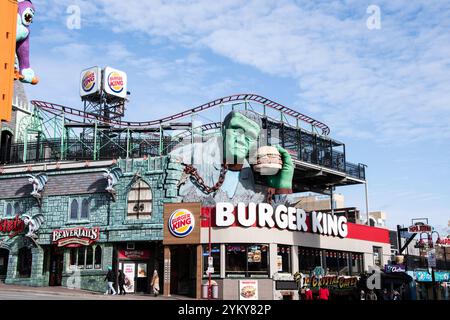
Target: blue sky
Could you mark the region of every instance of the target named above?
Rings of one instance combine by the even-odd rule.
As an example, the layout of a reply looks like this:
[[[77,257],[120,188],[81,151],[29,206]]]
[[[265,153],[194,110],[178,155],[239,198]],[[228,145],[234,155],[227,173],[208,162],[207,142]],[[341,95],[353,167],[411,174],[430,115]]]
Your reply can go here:
[[[28,97],[81,108],[78,92],[78,78],[81,70],[94,65],[114,67],[128,72],[131,100],[127,113],[127,120],[150,120],[192,107],[222,96],[242,92],[258,93],[324,122],[330,126],[332,138],[345,142],[349,162],[368,164],[370,211],[382,210],[388,213],[388,225],[409,224],[412,218],[426,217],[442,232],[450,219],[450,165],[450,31],[450,1],[302,1],[248,0],[210,1],[184,0],[180,1],[144,0],[116,1],[34,0],[37,11],[32,28],[31,63],[42,82],[37,86],[27,88]],[[336,190],[346,195],[346,205],[364,208],[363,186],[354,186]],[[365,23],[371,14],[366,11],[369,5],[378,5],[381,15],[381,29],[370,30]],[[79,5],[81,16],[81,29],[67,29],[68,9],[71,5]]]

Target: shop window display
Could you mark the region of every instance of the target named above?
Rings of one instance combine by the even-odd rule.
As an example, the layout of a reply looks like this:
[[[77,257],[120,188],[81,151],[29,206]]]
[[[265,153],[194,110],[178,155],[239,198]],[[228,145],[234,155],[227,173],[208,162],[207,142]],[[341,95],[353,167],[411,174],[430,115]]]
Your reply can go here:
[[[101,269],[102,259],[102,251],[101,246],[96,246],[95,251],[94,268],[97,269]]]
[[[214,271],[211,275],[212,278],[219,278],[220,276],[220,245],[216,244],[212,246],[211,255],[213,259],[213,263]],[[204,278],[208,278],[208,273],[206,273],[208,266],[209,249],[209,245],[203,245],[203,276]]]
[[[101,269],[102,263],[102,251],[101,246],[97,245],[97,246],[82,247],[78,248],[74,248],[70,249],[70,269]]]
[[[337,258],[338,253],[335,251],[328,251],[328,250],[324,252],[325,260],[325,267],[328,275],[338,275],[339,269],[338,260],[338,256]]]
[[[78,268],[80,269],[84,269],[85,265],[85,261],[86,251],[85,247],[80,247],[78,251]]]
[[[268,245],[257,244],[253,245],[226,245],[226,273],[227,277],[268,277]]]
[[[290,273],[291,271],[291,246],[282,245],[278,245],[277,248],[277,271],[283,273]]]
[[[17,263],[19,277],[24,278],[28,278],[31,276],[32,262],[32,253],[30,248],[24,247],[20,249],[19,248],[18,257],[18,265]]]
[[[375,265],[381,268],[383,263],[382,258],[382,248],[380,247],[375,247],[374,245],[373,249],[373,253],[374,265]]]
[[[308,248],[299,247],[299,271],[304,274],[310,274],[316,267],[324,265],[322,263],[322,254],[320,249]]]
[[[362,273],[363,271],[363,254],[353,253],[351,255],[352,260],[351,269],[351,274],[353,275],[357,275]]]
[[[90,246],[86,248],[86,261],[85,268],[87,269],[91,269],[93,268],[94,252],[92,246]]]

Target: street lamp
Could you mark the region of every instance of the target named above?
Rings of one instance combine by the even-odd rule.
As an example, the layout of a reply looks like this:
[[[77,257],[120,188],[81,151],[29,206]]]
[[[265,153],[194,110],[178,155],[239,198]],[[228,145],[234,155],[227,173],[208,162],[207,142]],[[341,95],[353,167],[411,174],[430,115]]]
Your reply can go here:
[[[211,216],[212,208],[210,207],[203,207],[208,210],[208,215],[205,215],[203,210],[201,217],[202,220],[208,220],[208,252],[208,270],[209,268],[209,261],[211,260],[212,256],[212,252],[211,231]],[[211,272],[208,272],[208,300],[211,300],[212,296],[212,286],[211,282],[212,282],[211,276]]]
[[[435,271],[436,265],[434,262],[432,266],[431,265],[432,276],[433,296],[433,300],[437,300],[436,282],[435,277]],[[434,248],[433,240],[432,238],[434,233],[436,233],[438,236],[436,243],[437,244],[439,244],[440,240],[440,235],[437,231],[433,231],[429,233],[428,234],[428,244],[430,248]],[[436,261],[436,250],[434,253],[434,261]]]

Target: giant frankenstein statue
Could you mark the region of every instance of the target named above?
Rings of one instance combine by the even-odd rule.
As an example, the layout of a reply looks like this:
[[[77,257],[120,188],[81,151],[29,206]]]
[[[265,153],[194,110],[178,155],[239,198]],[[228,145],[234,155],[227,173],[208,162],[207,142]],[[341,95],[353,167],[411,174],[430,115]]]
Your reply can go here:
[[[276,146],[281,156],[282,166],[276,175],[266,176],[266,186],[255,185],[254,172],[251,165],[256,164],[256,153],[262,126],[260,116],[252,111],[232,111],[224,118],[222,136],[214,137],[203,143],[195,143],[180,147],[172,151],[171,155],[179,159],[185,166],[185,182],[181,184],[179,192],[185,202],[204,202],[213,198],[215,202],[231,202],[235,204],[242,202],[247,204],[251,202],[258,203],[268,201],[285,202],[288,194],[292,193],[292,183],[294,168],[292,160],[288,152],[280,146]]]

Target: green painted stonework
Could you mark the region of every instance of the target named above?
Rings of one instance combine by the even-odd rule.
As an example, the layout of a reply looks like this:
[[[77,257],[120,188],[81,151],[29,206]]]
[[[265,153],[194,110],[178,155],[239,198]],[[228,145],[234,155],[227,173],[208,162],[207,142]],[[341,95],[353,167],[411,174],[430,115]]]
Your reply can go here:
[[[17,273],[18,250],[23,246],[23,234],[10,239],[4,234],[0,234],[0,247],[10,250],[6,283],[36,286],[47,286],[49,282],[49,261],[44,259],[44,252],[52,243],[51,235],[53,230],[79,227],[100,227],[101,232],[98,244],[102,245],[102,270],[81,270],[76,272],[69,270],[69,249],[64,250],[64,269],[62,281],[62,285],[67,287],[76,286],[83,289],[101,292],[106,291],[106,283],[104,279],[108,265],[113,265],[113,245],[118,242],[163,241],[163,203],[180,202],[182,198],[178,197],[178,183],[182,175],[182,166],[167,156],[149,158],[145,160],[141,159],[118,160],[117,164],[122,170],[124,174],[114,188],[116,192],[116,202],[107,191],[91,193],[84,192],[61,196],[44,193],[41,208],[31,196],[16,198],[0,198],[0,217],[5,218],[6,207],[8,203],[20,205],[21,213],[34,215],[40,213],[44,215],[44,222],[39,231],[39,237],[37,241],[41,247],[33,248],[32,274],[30,278],[20,278]],[[127,218],[128,198],[128,193],[138,176],[151,187],[152,195],[152,211],[151,218],[139,220]],[[70,204],[73,199],[77,199],[80,205],[85,198],[90,201],[89,219],[75,220],[70,220]],[[83,168],[77,170],[63,170],[47,172],[49,180],[56,175],[72,173],[69,179],[83,179],[83,174],[98,174],[99,179],[104,179],[102,168]],[[4,179],[23,178],[27,173],[11,175],[0,174],[0,189]]]

